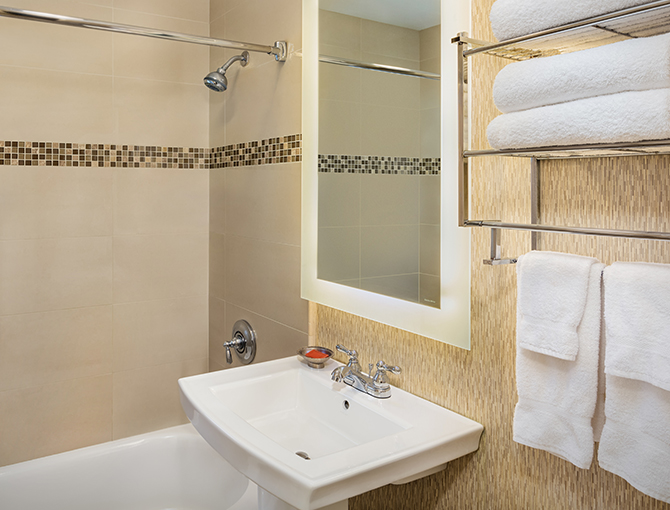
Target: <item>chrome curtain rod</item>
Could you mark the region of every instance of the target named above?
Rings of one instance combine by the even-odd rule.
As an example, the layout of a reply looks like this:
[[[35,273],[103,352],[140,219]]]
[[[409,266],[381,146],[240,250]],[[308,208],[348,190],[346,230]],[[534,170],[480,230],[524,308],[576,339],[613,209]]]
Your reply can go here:
[[[324,55],[319,55],[319,61],[321,62],[338,65],[363,69],[373,70],[395,74],[438,80],[441,79],[440,74],[387,65],[363,62]]]
[[[276,41],[273,46],[260,45],[207,37],[160,30],[145,27],[72,17],[48,13],[24,10],[0,6],[0,17],[4,17],[16,19],[98,30],[124,34],[135,35],[188,43],[264,53],[274,55],[275,60],[282,62],[286,60],[287,54],[287,43],[283,41]]]

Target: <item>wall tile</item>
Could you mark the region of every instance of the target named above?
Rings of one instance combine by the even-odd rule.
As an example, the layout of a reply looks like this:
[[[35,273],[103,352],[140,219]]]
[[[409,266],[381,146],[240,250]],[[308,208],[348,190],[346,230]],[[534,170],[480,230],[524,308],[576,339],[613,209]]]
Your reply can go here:
[[[422,176],[415,175],[362,174],[361,179],[361,224],[366,226],[375,225],[398,225],[417,224],[419,220],[419,182]]]
[[[0,438],[0,465],[10,464],[112,440],[112,375],[90,377],[50,383],[46,385],[24,389],[0,392]]]
[[[368,20],[362,20],[361,33],[362,31],[362,51],[368,53],[374,53],[382,55],[387,55],[416,61],[420,60],[420,34],[418,31],[406,28]]]
[[[251,55],[249,64],[245,67],[233,66],[228,73],[229,87],[225,93],[226,137],[226,144],[231,144],[280,136],[289,133],[299,133],[301,129],[301,81],[302,59],[293,54],[283,63],[276,62],[269,56],[256,53]],[[250,38],[242,40],[267,40],[267,35],[256,39]]]
[[[318,206],[318,227],[345,226],[360,226],[361,194],[361,174],[337,173],[330,173],[320,172],[318,176],[319,195]]]
[[[0,54],[0,65],[7,65],[91,74],[113,75],[113,51],[112,34],[101,31],[83,30],[49,24],[2,18],[0,22],[0,45],[4,48],[11,47],[11,51],[5,51]],[[113,16],[112,8],[93,5],[85,3],[66,0],[15,0],[10,3],[13,8],[23,9],[104,21],[111,21]],[[45,89],[47,84],[42,83]]]
[[[115,168],[114,173],[114,235],[173,233],[208,232],[209,170],[178,170],[155,168]]]
[[[211,231],[223,234],[225,231],[225,225],[226,221],[225,216],[226,209],[225,198],[225,187],[226,169],[215,169],[210,171],[210,182],[209,193],[210,215],[209,222]]]
[[[111,372],[112,336],[112,306],[95,307],[5,316],[0,317],[0,391],[45,385],[65,380],[103,375]]]
[[[357,51],[361,51],[361,32],[362,20],[359,18],[321,9],[319,12],[319,41],[320,45],[336,46],[350,50]]]
[[[181,407],[177,379],[206,372],[208,368],[207,358],[193,360],[119,372],[113,375],[113,440],[181,424],[189,423]]]
[[[119,134],[116,143],[132,143],[138,145],[155,145],[185,147],[201,147],[208,146],[208,124],[206,120],[208,113],[208,89],[200,84],[188,84],[154,80],[116,77],[114,81],[114,104],[118,121]]]
[[[112,237],[93,237],[11,241],[0,241],[0,315],[32,312],[99,305],[111,303],[112,261]]]
[[[340,101],[332,101],[320,100],[319,105],[319,154],[349,154],[353,155],[374,154],[365,151],[368,147],[362,148],[361,143],[362,130],[361,108],[359,103]]]
[[[238,236],[229,236],[226,240],[226,302],[236,305],[282,323],[296,329],[307,329],[307,301],[300,299],[300,247],[266,242]],[[238,269],[244,267],[244,272]]]
[[[45,85],[45,71],[41,69],[5,66],[0,66],[0,97],[7,98],[3,103],[3,139],[9,140],[52,141],[67,141],[75,143],[90,143],[93,139],[99,143],[115,143],[116,124],[114,120],[112,94],[113,90],[113,80],[112,76],[53,71],[48,71],[48,80]]]
[[[296,1],[270,2],[266,0],[246,0],[241,2],[239,1],[226,12],[224,23],[226,38],[237,41],[248,41],[271,46],[275,41],[282,40],[289,42],[296,51],[302,49],[302,2]],[[263,62],[270,57],[257,53],[258,61]]]
[[[361,230],[359,226],[354,227],[329,227],[319,228],[318,235],[317,262],[317,277],[324,280],[333,281],[356,279],[360,277],[360,245]]]
[[[153,80],[161,80],[202,85],[202,79],[206,74],[209,61],[209,47],[205,46],[130,35],[114,34],[114,75],[119,76]],[[117,11],[115,13],[115,22],[201,36],[209,36],[209,24],[205,22],[196,22],[187,20],[128,11]]]
[[[214,297],[210,295],[209,300],[209,358],[211,363],[213,361],[223,368],[229,367],[225,360],[225,349],[222,344],[232,338],[232,330],[226,330],[226,323],[225,318],[226,304],[224,300]]]
[[[104,236],[112,234],[112,170],[108,168],[98,168],[1,166],[0,171],[0,239],[24,239],[58,237]]]
[[[226,197],[224,201],[226,206],[226,233],[239,236],[251,237],[261,240],[299,246],[301,235],[300,225],[301,201],[301,163],[288,163],[277,165],[248,166],[226,169]]]
[[[361,232],[361,277],[365,278],[417,273],[419,268],[419,261],[418,248],[418,225],[404,225],[402,226],[384,226],[362,227]]]
[[[380,72],[369,71],[362,73],[361,80],[362,97],[361,100],[363,103],[375,105],[419,110],[421,101],[420,95],[422,79],[414,77]]]
[[[187,3],[180,0],[114,0],[114,5],[115,9],[128,10],[139,12],[155,14],[177,18],[202,22],[209,22],[209,0],[191,0]]]
[[[394,108],[363,104],[361,113],[362,117],[361,128],[361,146],[364,154],[406,157],[420,157],[420,114],[418,110],[398,108]]]
[[[420,118],[421,128],[420,126],[421,149],[420,153],[422,158],[436,158],[440,157],[441,151],[441,113],[439,108],[421,110]]]
[[[198,359],[207,357],[207,321],[208,307],[206,295],[175,299],[150,301],[135,303],[114,305],[114,371],[119,371]]]
[[[420,223],[429,224],[440,225],[441,184],[441,175],[424,175],[419,178],[420,188]]]
[[[191,296],[206,295],[207,289],[208,234],[184,234],[182,235],[123,236],[114,237],[114,303],[120,303]]]
[[[420,272],[436,276],[440,276],[440,229],[439,225],[420,225]]]
[[[355,102],[361,102],[361,77],[366,72],[360,69],[330,64],[321,62],[319,65],[319,100],[329,100]]]
[[[215,232],[210,232],[209,249],[209,295],[215,297],[222,299],[226,298],[225,297],[226,252],[225,248],[226,236]]]

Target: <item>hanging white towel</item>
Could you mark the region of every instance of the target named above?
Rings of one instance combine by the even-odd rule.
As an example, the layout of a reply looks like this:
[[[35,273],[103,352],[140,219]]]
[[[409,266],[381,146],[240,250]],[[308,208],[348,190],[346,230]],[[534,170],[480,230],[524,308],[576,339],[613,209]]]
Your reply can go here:
[[[670,265],[635,263],[616,263],[604,270],[605,300],[606,345],[605,370],[607,382],[605,408],[606,419],[598,454],[599,463],[602,468],[619,475],[641,491],[653,497],[670,503],[670,425],[670,313]]]
[[[517,345],[522,348],[562,359],[572,360],[576,358],[579,344],[577,328],[581,321],[585,308],[591,267],[597,259],[562,253],[532,251],[520,258],[517,264],[517,285],[518,289],[517,304],[518,313],[517,332]]]
[[[498,0],[493,4],[490,14],[491,27],[495,36],[499,41],[503,41],[588,18],[647,3],[654,0],[511,0]]]
[[[487,131],[488,140],[491,146],[496,149],[519,148],[640,141],[670,138],[670,88],[652,90],[625,92],[589,98],[500,115],[489,124]]]
[[[607,374],[647,382],[670,392],[670,264],[626,263],[617,262],[607,268],[604,275],[605,290],[607,337],[607,354],[605,362],[605,370]]]
[[[623,478],[640,491],[664,502],[670,503],[670,419],[670,392],[641,381],[613,376],[608,374],[606,378],[607,392],[605,407],[606,420],[598,451],[598,460],[600,467]]]
[[[670,33],[657,36],[627,40],[590,49],[543,58],[536,58],[509,64],[498,73],[493,88],[494,101],[500,112],[507,113],[591,97],[628,91],[665,88],[670,87]]]
[[[514,426],[514,441],[531,447],[545,450],[566,460],[583,469],[589,469],[593,458],[594,440],[592,421],[596,404],[597,392],[601,313],[601,282],[602,264],[591,262],[588,266],[586,297],[582,316],[577,329],[578,353],[574,361],[566,360],[528,350],[517,344],[516,378],[519,399],[515,409]],[[521,320],[519,307],[517,320]],[[554,294],[559,294],[558,288]]]

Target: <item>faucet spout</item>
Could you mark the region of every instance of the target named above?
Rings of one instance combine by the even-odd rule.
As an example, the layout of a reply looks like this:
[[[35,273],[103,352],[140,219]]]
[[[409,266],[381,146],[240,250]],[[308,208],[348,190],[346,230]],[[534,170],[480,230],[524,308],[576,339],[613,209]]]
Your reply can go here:
[[[332,380],[339,383],[343,381],[344,377],[343,373],[345,368],[341,366],[334,369],[331,373],[331,380]]]

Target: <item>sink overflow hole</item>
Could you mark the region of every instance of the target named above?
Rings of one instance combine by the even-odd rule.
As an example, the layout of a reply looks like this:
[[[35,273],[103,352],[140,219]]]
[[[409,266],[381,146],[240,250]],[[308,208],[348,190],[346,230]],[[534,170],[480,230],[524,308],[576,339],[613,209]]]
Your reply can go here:
[[[343,408],[346,410],[348,410],[350,406],[349,402],[346,399],[343,403]]]
[[[311,460],[311,459],[307,453],[302,451],[298,451],[297,450],[296,455],[304,459],[305,460]]]

